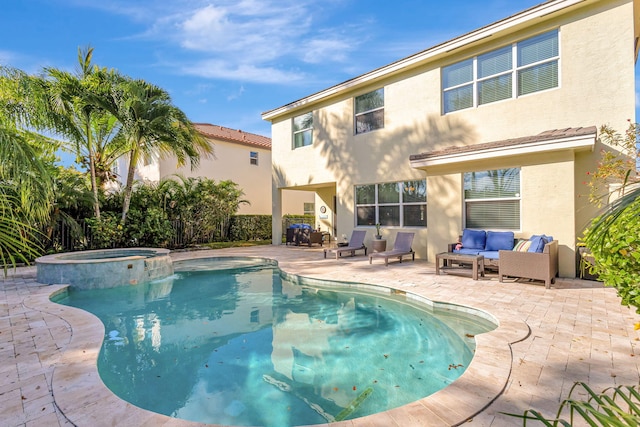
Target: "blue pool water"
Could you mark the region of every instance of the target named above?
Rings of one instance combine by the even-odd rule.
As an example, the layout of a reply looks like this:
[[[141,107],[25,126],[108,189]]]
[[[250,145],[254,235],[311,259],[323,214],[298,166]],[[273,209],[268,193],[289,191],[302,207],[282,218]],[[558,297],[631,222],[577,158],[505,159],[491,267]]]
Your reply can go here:
[[[314,287],[292,283],[282,278],[278,269],[272,266],[250,266],[220,270],[220,263],[201,261],[197,264],[186,264],[182,271],[167,279],[142,285],[90,290],[72,290],[57,302],[85,309],[99,317],[107,329],[98,362],[101,379],[118,396],[140,407],[170,416],[199,422],[241,426],[296,426],[359,417],[400,406],[429,395],[448,385],[461,375],[472,360],[475,334],[493,329],[494,325],[453,310],[433,310],[408,302],[406,297],[367,293],[350,288]]]

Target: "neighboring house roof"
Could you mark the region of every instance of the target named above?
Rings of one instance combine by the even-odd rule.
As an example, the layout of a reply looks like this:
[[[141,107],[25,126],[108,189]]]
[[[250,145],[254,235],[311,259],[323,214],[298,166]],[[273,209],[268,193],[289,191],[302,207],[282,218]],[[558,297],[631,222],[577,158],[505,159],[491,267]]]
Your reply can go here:
[[[420,167],[474,160],[520,154],[527,154],[537,152],[545,152],[571,149],[575,150],[584,149],[593,149],[598,129],[594,126],[589,127],[582,127],[548,130],[536,135],[465,146],[454,146],[439,150],[411,155],[410,160],[413,167]]]
[[[215,139],[266,149],[271,151],[271,139],[264,136],[233,129],[217,125],[202,123],[194,123],[195,128],[205,137]]]
[[[279,116],[310,104],[352,89],[356,87],[365,85],[421,65],[437,58],[447,55],[451,52],[484,40],[506,31],[513,31],[529,24],[537,19],[546,18],[553,13],[584,2],[586,0],[549,0],[540,4],[513,15],[415,54],[374,70],[280,107],[262,113],[263,120],[272,120]]]

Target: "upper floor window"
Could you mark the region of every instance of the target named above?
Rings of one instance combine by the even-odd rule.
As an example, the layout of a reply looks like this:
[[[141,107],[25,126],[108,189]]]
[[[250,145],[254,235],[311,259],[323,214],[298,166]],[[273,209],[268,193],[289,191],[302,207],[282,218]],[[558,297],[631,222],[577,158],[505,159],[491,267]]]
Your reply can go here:
[[[444,113],[455,111],[557,87],[559,83],[558,72],[559,52],[558,31],[554,30],[490,52],[442,68],[443,106]]]
[[[497,170],[477,171],[464,173],[465,227],[470,228],[493,229],[505,229],[518,230],[520,226],[520,168],[510,168]]]
[[[293,118],[293,149],[297,148],[310,145],[312,144],[313,124],[313,115],[311,111],[307,113]]]
[[[426,209],[426,180],[409,181],[362,185],[355,187],[356,205],[356,226],[380,224],[384,226],[427,226]]]
[[[384,89],[383,88],[355,97],[355,133],[358,134],[363,133],[382,128],[384,127]]]
[[[250,154],[250,164],[253,165],[258,165],[258,152],[255,152],[251,151]]]

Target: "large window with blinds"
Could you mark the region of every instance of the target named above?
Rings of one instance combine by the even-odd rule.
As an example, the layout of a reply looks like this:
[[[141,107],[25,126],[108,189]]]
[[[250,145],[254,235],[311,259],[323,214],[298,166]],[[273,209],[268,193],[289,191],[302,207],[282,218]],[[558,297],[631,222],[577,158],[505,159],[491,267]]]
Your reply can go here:
[[[470,228],[495,229],[503,229],[516,230],[520,229],[520,209],[521,205],[520,188],[520,168],[503,169],[469,172],[464,173],[465,227]]]
[[[557,87],[559,83],[558,70],[559,54],[558,31],[554,30],[448,66],[442,69],[443,112],[447,113]]]
[[[379,222],[382,226],[419,226],[423,227],[427,226],[426,205],[426,180],[415,180],[409,181],[361,185],[355,186],[356,210],[356,225],[361,226],[374,225]]]

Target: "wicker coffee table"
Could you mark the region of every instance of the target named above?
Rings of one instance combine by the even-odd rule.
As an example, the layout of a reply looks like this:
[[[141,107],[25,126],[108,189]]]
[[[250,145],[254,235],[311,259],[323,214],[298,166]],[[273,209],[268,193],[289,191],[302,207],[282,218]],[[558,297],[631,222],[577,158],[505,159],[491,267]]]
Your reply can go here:
[[[440,275],[440,269],[449,268],[448,262],[452,262],[463,263],[472,265],[472,274],[473,280],[478,280],[478,272],[484,278],[484,255],[472,255],[450,252],[436,253],[436,275]],[[444,261],[442,267],[440,265],[440,260]]]

